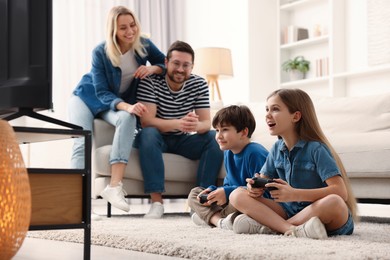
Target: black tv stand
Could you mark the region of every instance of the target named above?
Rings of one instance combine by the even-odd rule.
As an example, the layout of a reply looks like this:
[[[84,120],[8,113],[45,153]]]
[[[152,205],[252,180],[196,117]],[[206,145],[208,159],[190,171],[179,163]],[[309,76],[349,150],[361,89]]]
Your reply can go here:
[[[50,117],[40,114],[34,111],[30,108],[19,108],[19,111],[18,111],[3,118],[4,120],[9,121],[23,116],[27,116],[33,118],[43,121],[51,123],[69,128],[77,130],[82,130],[82,127],[63,121]]]

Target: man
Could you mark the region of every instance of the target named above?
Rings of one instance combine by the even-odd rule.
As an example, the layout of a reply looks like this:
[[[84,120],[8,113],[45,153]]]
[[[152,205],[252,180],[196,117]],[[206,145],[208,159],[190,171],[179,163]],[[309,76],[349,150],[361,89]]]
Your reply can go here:
[[[166,152],[181,155],[192,160],[200,160],[197,175],[197,186],[207,187],[215,184],[223,159],[223,154],[215,140],[215,131],[211,131],[210,108],[208,86],[204,79],[196,75],[191,74],[194,63],[194,52],[190,45],[181,41],[176,41],[169,48],[165,62],[167,71],[165,75],[154,75],[144,79],[139,83],[137,99],[146,106],[148,113],[141,118],[142,130],[137,136],[141,167],[143,175],[145,193],[150,194],[152,202],[151,208],[144,218],[162,218],[164,211],[162,194],[165,190],[164,183],[164,165],[162,153]]]

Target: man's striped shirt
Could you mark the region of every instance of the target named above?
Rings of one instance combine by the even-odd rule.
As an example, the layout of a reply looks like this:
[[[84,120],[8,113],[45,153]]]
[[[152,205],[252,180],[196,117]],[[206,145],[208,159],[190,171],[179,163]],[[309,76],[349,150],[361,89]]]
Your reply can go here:
[[[172,91],[168,86],[168,84],[165,79],[165,75],[153,75],[140,81],[137,92],[137,100],[141,102],[153,103],[157,106],[156,117],[163,119],[179,119],[196,109],[210,109],[208,84],[206,82],[202,77],[192,74],[191,73],[190,79],[186,80],[181,90],[177,91]],[[179,131],[174,132],[170,132],[170,134],[183,134]]]

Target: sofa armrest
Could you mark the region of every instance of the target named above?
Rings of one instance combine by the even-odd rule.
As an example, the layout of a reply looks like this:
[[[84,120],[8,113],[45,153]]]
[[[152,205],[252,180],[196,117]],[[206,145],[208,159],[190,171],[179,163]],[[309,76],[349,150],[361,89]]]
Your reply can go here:
[[[103,120],[98,118],[95,118],[93,124],[93,145],[94,149],[107,145],[111,145],[112,143],[115,130],[115,127],[111,125]]]

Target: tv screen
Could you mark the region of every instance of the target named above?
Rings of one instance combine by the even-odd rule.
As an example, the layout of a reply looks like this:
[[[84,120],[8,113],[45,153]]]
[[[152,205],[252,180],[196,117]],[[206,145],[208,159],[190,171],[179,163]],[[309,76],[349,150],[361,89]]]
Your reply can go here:
[[[0,0],[0,118],[3,118],[10,114],[17,112],[27,113],[30,111],[36,111],[50,109],[52,108],[52,0]]]

